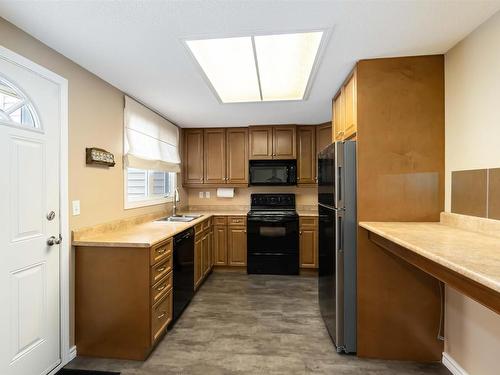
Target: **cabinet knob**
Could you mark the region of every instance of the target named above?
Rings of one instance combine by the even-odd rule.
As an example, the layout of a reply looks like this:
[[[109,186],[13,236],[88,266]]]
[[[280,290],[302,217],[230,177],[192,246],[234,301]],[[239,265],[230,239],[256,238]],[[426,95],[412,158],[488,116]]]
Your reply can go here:
[[[299,235],[302,235],[302,231],[299,231]]]

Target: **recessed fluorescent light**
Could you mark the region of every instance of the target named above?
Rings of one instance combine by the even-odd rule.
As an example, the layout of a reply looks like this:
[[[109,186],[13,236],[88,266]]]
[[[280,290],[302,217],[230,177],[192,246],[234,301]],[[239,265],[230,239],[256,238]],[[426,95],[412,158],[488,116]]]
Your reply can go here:
[[[189,48],[222,102],[224,103],[289,100],[303,100],[308,86],[322,38],[323,31],[302,33],[252,36],[233,38],[194,40],[185,41]]]
[[[261,100],[255,64],[251,37],[196,40],[187,41],[188,46],[218,94],[223,103],[257,101]]]
[[[322,32],[255,36],[255,44],[263,101],[278,100],[299,100],[303,99],[310,75],[322,37]]]

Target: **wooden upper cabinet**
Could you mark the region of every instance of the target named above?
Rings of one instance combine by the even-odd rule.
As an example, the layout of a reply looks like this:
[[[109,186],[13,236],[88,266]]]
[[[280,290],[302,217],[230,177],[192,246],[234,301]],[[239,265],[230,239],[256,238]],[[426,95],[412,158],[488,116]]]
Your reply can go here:
[[[332,130],[333,134],[332,135],[333,141],[343,140],[344,130],[344,102],[343,89],[341,89],[340,93],[335,97],[333,101],[332,118]]]
[[[357,75],[355,69],[345,82],[333,100],[332,114],[333,140],[336,141],[352,138],[357,132]]]
[[[229,128],[226,130],[227,148],[227,168],[226,183],[231,184],[248,184],[248,128]]]
[[[356,133],[357,129],[357,101],[356,78],[356,73],[355,71],[344,86],[344,90],[343,94],[345,98],[344,101],[344,108],[345,114],[343,139],[348,139]]]
[[[259,126],[254,127],[249,127],[249,158],[252,159],[261,159],[259,160],[272,159],[273,157],[273,127]]]
[[[301,126],[297,128],[297,154],[298,152],[297,162],[298,172],[297,181],[299,185],[308,184],[316,184],[316,178],[316,127],[314,126]]]
[[[330,122],[316,126],[316,154],[317,154],[321,151],[327,146],[332,143],[332,126]]]
[[[296,159],[297,156],[296,151],[296,126],[292,125],[293,126],[277,126],[273,127],[273,159]]]
[[[254,126],[249,128],[249,158],[256,160],[283,159],[296,159],[296,125],[280,125],[278,126]]]
[[[184,170],[183,179],[185,184],[198,184],[203,183],[204,173],[203,169],[204,163],[203,164],[204,157],[203,148],[203,129],[184,129],[184,147],[183,154],[184,152],[183,169]]]
[[[226,180],[226,133],[225,129],[216,128],[218,129],[204,129],[204,183],[210,183],[223,184]]]

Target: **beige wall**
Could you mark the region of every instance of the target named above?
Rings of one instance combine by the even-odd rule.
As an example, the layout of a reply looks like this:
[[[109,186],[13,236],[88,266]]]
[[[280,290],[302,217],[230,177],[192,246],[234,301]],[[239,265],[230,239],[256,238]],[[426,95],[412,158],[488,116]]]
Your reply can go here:
[[[81,200],[81,214],[77,216],[70,216],[70,229],[76,229],[128,217],[166,209],[166,205],[124,210],[124,195],[122,162],[123,140],[123,114],[124,100],[122,92],[48,47],[0,17],[0,44],[5,47],[43,66],[67,79],[69,88],[69,200]],[[117,163],[113,168],[92,167],[85,164],[85,148],[92,146],[103,148],[113,153]]]
[[[500,167],[500,12],[493,17],[447,53],[445,57],[446,154],[446,210],[450,211],[451,199],[450,189],[451,171],[468,169]],[[498,355],[500,351],[500,316],[448,287],[446,293],[445,337],[445,351],[471,375],[476,374],[486,375],[498,373]]]
[[[217,205],[222,207],[223,206],[240,207],[245,209],[249,207],[250,203],[250,193],[296,193],[296,204],[299,209],[304,209],[304,206],[310,206],[306,208],[316,208],[317,200],[317,187],[250,187],[248,188],[235,188],[235,194],[234,198],[216,198],[216,189],[189,189],[188,198],[189,206],[213,206]],[[210,192],[210,198],[199,198],[199,192],[206,192]]]

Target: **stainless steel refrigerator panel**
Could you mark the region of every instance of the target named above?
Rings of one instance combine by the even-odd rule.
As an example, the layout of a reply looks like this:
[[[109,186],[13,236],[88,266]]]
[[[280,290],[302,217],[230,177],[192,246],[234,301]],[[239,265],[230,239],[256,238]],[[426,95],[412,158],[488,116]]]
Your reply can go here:
[[[335,274],[336,282],[335,280],[336,308],[336,343],[337,351],[340,352],[345,350],[345,334],[344,303],[344,281],[345,277],[344,268],[343,234],[344,227],[343,220],[343,210],[335,210],[335,227],[336,237],[334,253],[335,261]]]
[[[344,341],[345,351],[349,353],[356,352],[357,344],[357,271],[357,225],[356,168],[356,142],[347,140],[344,144],[344,193],[343,198],[344,202],[342,240],[342,244],[344,267],[344,285],[343,289],[344,293]]]

